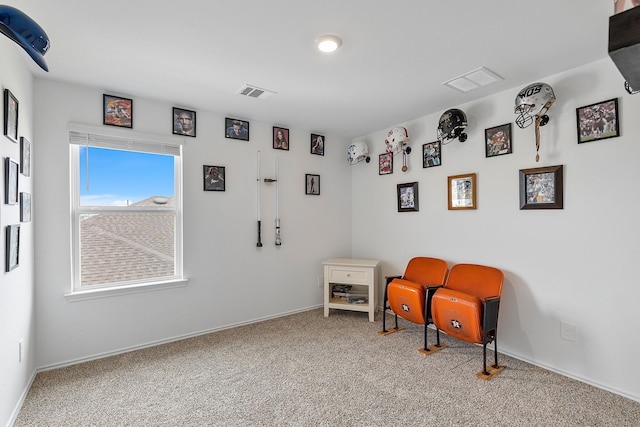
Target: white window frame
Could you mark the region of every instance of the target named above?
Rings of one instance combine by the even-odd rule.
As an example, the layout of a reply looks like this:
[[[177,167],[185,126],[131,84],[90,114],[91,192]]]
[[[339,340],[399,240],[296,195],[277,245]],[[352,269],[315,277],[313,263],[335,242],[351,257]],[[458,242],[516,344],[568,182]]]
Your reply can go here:
[[[168,139],[166,136],[149,134],[116,128],[109,129],[79,124],[69,123],[67,127],[69,132],[70,152],[70,179],[72,243],[71,269],[72,273],[71,291],[64,296],[70,301],[74,301],[165,289],[185,286],[187,282],[183,274],[183,249],[182,168],[182,150],[183,138]],[[175,271],[174,276],[112,283],[81,286],[80,273],[80,218],[82,214],[105,212],[123,212],[124,208],[112,207],[80,206],[80,146],[82,146],[117,149],[121,150],[173,155],[174,161],[174,196],[175,208],[169,208],[165,206],[136,208],[134,212],[175,212],[175,239],[174,243]]]

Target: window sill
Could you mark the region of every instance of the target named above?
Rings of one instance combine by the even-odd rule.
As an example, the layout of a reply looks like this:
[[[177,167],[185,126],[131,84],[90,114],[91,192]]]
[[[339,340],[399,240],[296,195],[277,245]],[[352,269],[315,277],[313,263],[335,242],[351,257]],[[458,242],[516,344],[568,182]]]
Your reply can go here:
[[[76,291],[66,294],[65,297],[69,302],[75,302],[79,301],[111,297],[138,293],[155,291],[185,287],[189,279],[173,279],[167,281],[125,286],[87,290],[83,291]]]

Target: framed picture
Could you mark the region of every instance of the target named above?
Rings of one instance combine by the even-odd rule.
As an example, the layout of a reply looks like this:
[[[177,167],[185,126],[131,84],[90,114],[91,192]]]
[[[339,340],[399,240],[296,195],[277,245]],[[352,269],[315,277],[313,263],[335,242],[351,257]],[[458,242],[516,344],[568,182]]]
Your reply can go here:
[[[311,150],[311,154],[319,155],[324,156],[324,136],[316,134],[311,134],[310,145]]]
[[[273,126],[273,149],[289,150],[289,129]]]
[[[5,271],[8,272],[18,267],[19,263],[19,253],[20,231],[20,225],[7,225],[6,228],[6,254]]]
[[[204,191],[225,191],[225,167],[221,166],[203,165],[203,175]]]
[[[20,195],[20,222],[31,222],[31,194],[23,192]]]
[[[576,108],[577,121],[578,143],[583,143],[620,136],[619,125],[618,98],[608,100],[582,107]]]
[[[554,166],[525,169],[520,170],[519,179],[520,197],[520,209],[563,209],[563,164]]]
[[[486,129],[485,130],[485,138],[486,158],[512,153],[512,130],[511,123],[502,125]]]
[[[379,175],[393,174],[393,153],[384,153],[379,155]]]
[[[6,136],[14,142],[18,143],[18,102],[14,95],[10,91],[9,89],[4,89],[4,135]]]
[[[320,195],[320,175],[310,174],[305,174],[305,194],[310,195]]]
[[[397,206],[398,212],[402,212],[419,211],[418,185],[418,181],[409,183],[397,184]]]
[[[441,142],[439,141],[423,144],[422,148],[423,158],[423,168],[433,167],[441,165]]]
[[[187,136],[196,137],[196,112],[194,111],[173,107],[173,134]]]
[[[130,99],[111,95],[103,94],[103,124],[108,125],[128,128],[132,128],[133,101]]]
[[[448,210],[463,210],[476,209],[476,176],[475,172],[470,174],[458,175],[448,177]]]
[[[20,173],[26,176],[30,176],[30,142],[24,137],[20,137]]]
[[[228,138],[249,141],[249,122],[237,119],[225,118],[225,137]]]
[[[8,157],[5,160],[5,204],[14,205],[18,203],[18,165],[15,161]]]

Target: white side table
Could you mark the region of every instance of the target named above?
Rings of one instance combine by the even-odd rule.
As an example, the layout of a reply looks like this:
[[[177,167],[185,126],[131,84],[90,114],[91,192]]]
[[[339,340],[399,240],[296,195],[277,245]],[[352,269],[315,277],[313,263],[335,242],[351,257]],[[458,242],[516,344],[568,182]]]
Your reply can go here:
[[[374,316],[377,305],[377,292],[380,260],[366,259],[334,258],[323,261],[324,271],[324,316],[328,317],[330,309],[336,309],[369,312],[369,322],[374,322]],[[351,285],[351,297],[334,297],[332,291],[334,285]],[[366,302],[363,297],[366,294]]]

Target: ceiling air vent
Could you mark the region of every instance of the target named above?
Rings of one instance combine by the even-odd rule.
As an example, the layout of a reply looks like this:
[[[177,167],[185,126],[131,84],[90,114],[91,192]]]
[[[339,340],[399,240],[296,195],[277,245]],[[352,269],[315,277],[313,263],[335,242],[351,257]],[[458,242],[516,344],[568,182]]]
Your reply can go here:
[[[262,99],[266,98],[276,93],[276,92],[261,88],[252,85],[246,84],[236,93],[241,95],[253,98],[257,98]]]

